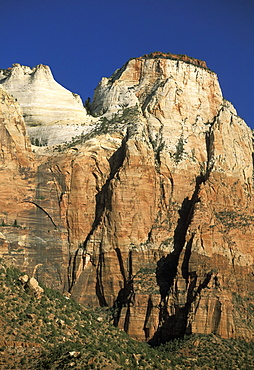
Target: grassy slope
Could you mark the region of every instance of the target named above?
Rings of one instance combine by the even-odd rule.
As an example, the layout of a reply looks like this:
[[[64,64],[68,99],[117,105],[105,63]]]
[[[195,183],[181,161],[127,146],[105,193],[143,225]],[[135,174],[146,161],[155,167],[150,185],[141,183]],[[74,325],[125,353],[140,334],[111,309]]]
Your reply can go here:
[[[207,336],[191,336],[182,340],[176,340],[157,348],[151,348],[145,343],[140,343],[131,339],[123,332],[114,327],[106,320],[105,315],[96,313],[63,296],[54,290],[46,289],[41,299],[37,299],[19,282],[18,278],[21,274],[18,270],[8,267],[1,261],[0,266],[0,308],[1,312],[0,323],[0,366],[0,370],[11,369],[106,369],[207,369],[254,369],[254,343],[248,343],[238,340],[225,340],[213,335]]]

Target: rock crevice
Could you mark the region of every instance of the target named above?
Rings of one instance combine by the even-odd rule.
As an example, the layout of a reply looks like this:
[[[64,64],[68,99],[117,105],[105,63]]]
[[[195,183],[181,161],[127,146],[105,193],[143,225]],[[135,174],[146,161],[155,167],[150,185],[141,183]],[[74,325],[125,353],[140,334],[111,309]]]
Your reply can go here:
[[[91,109],[95,115],[104,116],[90,118],[93,123],[89,132],[77,137],[69,144],[53,147],[38,148],[32,153],[22,115],[17,102],[5,91],[1,90],[2,98],[0,106],[1,154],[0,239],[1,256],[12,260],[30,275],[37,265],[36,279],[69,294],[83,303],[112,310],[112,322],[136,339],[149,341],[155,345],[188,333],[217,334],[226,338],[253,338],[253,245],[254,241],[253,212],[253,146],[251,130],[237,114],[233,106],[223,99],[216,75],[199,62],[157,54],[130,60],[109,79],[103,78],[96,90]],[[32,72],[16,65],[12,72],[2,73],[2,86],[9,81],[15,88],[23,80],[37,78],[40,90],[43,86],[38,81],[52,81],[47,69],[40,67]]]

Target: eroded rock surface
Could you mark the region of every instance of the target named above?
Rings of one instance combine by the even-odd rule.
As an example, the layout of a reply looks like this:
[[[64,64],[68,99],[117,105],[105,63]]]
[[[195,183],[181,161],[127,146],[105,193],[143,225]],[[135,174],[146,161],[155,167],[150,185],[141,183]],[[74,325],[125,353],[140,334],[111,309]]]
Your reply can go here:
[[[22,196],[25,202],[16,204],[17,222],[20,227],[2,225],[0,237],[2,256],[16,259],[17,264],[30,274],[37,264],[36,279],[68,292],[82,303],[112,307],[114,324],[124,329],[133,337],[156,344],[187,333],[214,333],[226,337],[243,337],[250,340],[253,336],[253,246],[254,238],[253,193],[252,132],[229,102],[223,99],[216,74],[197,62],[161,57],[157,55],[153,57],[132,59],[109,79],[103,78],[96,91],[92,106],[94,114],[104,116],[97,118],[94,130],[56,151],[49,149],[35,153],[35,169],[26,179],[26,192]],[[1,217],[5,220],[10,211],[1,198],[2,210]],[[15,179],[21,164],[10,172]]]
[[[69,91],[54,80],[52,73],[49,67],[44,65],[39,65],[32,68],[15,63],[12,68],[0,71],[0,84],[11,94],[17,99],[22,108],[26,124],[29,126],[52,125],[53,124],[84,123],[87,117],[86,111],[79,96]]]
[[[32,68],[15,63],[13,67],[5,70],[0,70],[0,85],[16,99],[21,106],[28,133],[32,144],[39,146],[56,145],[71,141],[73,137],[89,132],[93,127],[95,121],[94,117],[88,115],[84,107],[80,96],[66,89],[55,81],[49,66],[43,65],[38,65]]]

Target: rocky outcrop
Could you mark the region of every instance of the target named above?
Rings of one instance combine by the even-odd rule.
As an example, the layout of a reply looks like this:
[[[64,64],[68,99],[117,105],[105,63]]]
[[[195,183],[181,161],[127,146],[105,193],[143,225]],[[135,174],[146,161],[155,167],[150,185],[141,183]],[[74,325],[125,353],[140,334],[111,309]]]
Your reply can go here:
[[[98,86],[95,90],[94,99],[92,105],[92,110],[94,114],[100,114],[116,112],[123,107],[135,106],[137,104],[141,107],[146,118],[156,126],[158,125],[160,119],[165,120],[173,120],[175,126],[190,120],[190,123],[203,124],[207,123],[216,115],[218,108],[222,101],[222,96],[219,84],[216,75],[208,69],[201,68],[195,65],[186,63],[180,60],[175,60],[160,58],[137,58],[131,60],[109,78],[103,78]]]
[[[54,183],[48,183],[47,173],[42,177],[44,167],[43,162],[49,158],[44,156],[40,159],[32,152],[23,117],[19,104],[6,91],[1,89],[0,103],[0,110],[1,114],[0,123],[1,134],[0,139],[1,156],[0,177],[0,243],[1,255],[8,259],[14,259],[16,264],[31,275],[35,266],[41,263],[45,267],[52,254],[56,257],[52,259],[53,265],[67,257],[66,265],[68,265],[68,258],[64,248],[64,241],[66,237],[59,224],[59,214],[58,201],[54,196]],[[57,270],[48,266],[44,272],[43,281],[54,278],[56,286],[60,286]],[[44,185],[47,189],[45,195],[41,190]],[[51,248],[57,248],[51,254]],[[56,212],[51,212],[51,206]],[[59,225],[59,230],[55,224]]]
[[[27,131],[33,145],[39,147],[57,145],[66,142],[71,142],[74,137],[88,133],[94,126],[96,119],[88,115],[79,95],[72,93],[56,82],[49,67],[45,65],[38,65],[33,68],[14,63],[13,67],[5,70],[0,70],[0,86],[13,95],[20,105],[22,109],[25,122],[27,126]]]
[[[31,151],[31,147],[30,142],[27,135],[24,121],[22,117],[22,112],[19,105],[13,97],[9,95],[6,91],[0,88],[0,120],[1,140],[0,144],[1,160],[1,164],[2,168],[11,167],[23,166],[27,166],[30,164],[32,156]]]
[[[13,97],[9,95],[6,91],[0,88],[0,195],[1,193],[0,202],[1,214],[0,223],[4,225],[9,224],[17,226],[18,206],[30,192],[33,186],[29,181],[29,177],[34,176],[34,157],[31,149],[31,145],[27,135],[25,125],[20,107]],[[15,240],[17,235],[14,235]]]
[[[33,277],[29,278],[28,275],[23,275],[19,277],[19,281],[21,282],[25,289],[27,289],[31,294],[35,296],[35,298],[40,299],[43,293],[44,293],[44,289],[40,286],[37,280]]]
[[[216,74],[202,66],[175,58],[168,59],[158,56],[133,59],[108,79],[103,78],[96,90],[92,107],[94,114],[104,116],[96,118],[94,129],[68,145],[63,145],[56,151],[36,152],[36,172],[28,179],[35,189],[25,196],[27,210],[17,206],[21,228],[2,226],[1,252],[5,257],[14,258],[30,275],[37,264],[36,279],[68,292],[82,303],[112,308],[114,324],[126,330],[131,336],[157,344],[188,333],[213,333],[229,338],[241,337],[251,339],[253,335],[253,247],[254,237],[253,214],[253,192],[252,133],[231,104],[223,98]],[[22,244],[22,252],[18,252],[18,243]]]
[[[87,117],[86,111],[79,96],[69,91],[55,81],[49,67],[44,65],[38,65],[32,68],[15,63],[13,67],[0,71],[0,84],[11,94],[17,99],[22,108],[25,121],[28,126],[34,126],[58,124],[80,124],[84,123]]]

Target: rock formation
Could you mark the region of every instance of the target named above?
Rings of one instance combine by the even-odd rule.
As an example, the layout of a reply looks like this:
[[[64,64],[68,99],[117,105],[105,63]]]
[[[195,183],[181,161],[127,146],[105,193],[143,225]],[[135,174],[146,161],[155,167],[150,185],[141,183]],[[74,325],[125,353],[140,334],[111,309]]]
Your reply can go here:
[[[92,108],[95,117],[93,130],[77,138],[70,144],[64,144],[55,151],[47,147],[47,151],[35,153],[34,173],[30,172],[25,181],[23,200],[16,204],[16,225],[3,225],[0,231],[0,252],[6,258],[15,258],[17,264],[30,275],[37,264],[36,279],[68,292],[82,303],[112,308],[114,324],[124,329],[133,337],[156,344],[187,333],[214,333],[226,337],[240,337],[251,339],[253,335],[253,244],[254,240],[253,211],[253,150],[251,130],[237,114],[232,104],[223,98],[216,74],[208,69],[205,64],[192,58],[156,54],[130,60],[109,78],[103,78],[95,92]],[[11,211],[1,198],[3,221]],[[10,172],[15,179],[21,168],[20,164]],[[9,126],[14,123],[9,117]],[[6,101],[5,110],[10,105]],[[24,148],[23,153],[31,152]]]
[[[29,278],[28,275],[23,275],[19,277],[19,280],[26,290],[27,289],[30,293],[30,294],[34,296],[35,298],[40,299],[43,293],[44,293],[44,289],[41,287],[39,285],[38,281],[33,277]]]
[[[0,86],[13,95],[20,105],[22,109],[24,118],[32,143],[38,146],[53,145],[59,144],[70,140],[75,136],[89,132],[89,125],[93,122],[93,118],[87,115],[86,109],[83,106],[80,96],[69,91],[55,81],[53,76],[49,67],[44,65],[38,65],[32,68],[15,63],[11,69],[0,70]]]
[[[31,148],[30,142],[26,132],[26,129],[19,104],[4,90],[0,88],[0,174],[1,178],[0,185],[0,205],[2,217],[1,222],[3,225],[9,223],[16,225],[17,219],[18,207],[15,206],[23,201],[29,191],[30,191],[31,185],[27,179],[34,176],[34,157]],[[16,239],[16,233],[13,238]]]
[[[1,70],[0,77],[0,83],[5,89],[17,99],[23,110],[25,121],[28,126],[51,125],[57,123],[83,123],[87,116],[86,111],[83,106],[81,99],[78,95],[69,91],[55,81],[49,67],[42,64],[32,68],[15,63],[13,67],[6,70]]]

